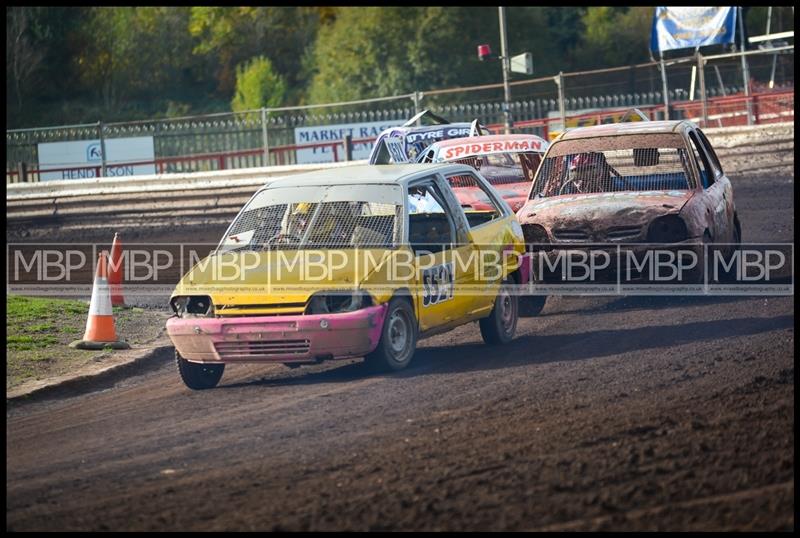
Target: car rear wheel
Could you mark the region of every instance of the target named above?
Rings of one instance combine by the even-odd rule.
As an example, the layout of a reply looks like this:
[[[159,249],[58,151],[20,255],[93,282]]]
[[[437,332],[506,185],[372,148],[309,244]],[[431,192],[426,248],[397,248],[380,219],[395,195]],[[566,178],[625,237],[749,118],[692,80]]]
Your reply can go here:
[[[480,320],[479,322],[481,334],[485,343],[490,344],[504,344],[510,342],[513,338],[517,325],[519,314],[519,308],[518,297],[512,293],[512,288],[513,282],[510,278],[506,278],[501,285],[498,291],[494,306],[489,316]]]
[[[375,371],[395,371],[400,370],[408,366],[412,359],[416,348],[417,340],[417,321],[412,306],[406,298],[395,297],[390,301],[384,322],[380,340],[376,349],[365,357],[366,363]]]
[[[175,355],[178,371],[183,381],[188,388],[195,390],[201,390],[213,388],[217,385],[224,372],[225,364],[209,364],[195,363],[182,358],[176,349]]]

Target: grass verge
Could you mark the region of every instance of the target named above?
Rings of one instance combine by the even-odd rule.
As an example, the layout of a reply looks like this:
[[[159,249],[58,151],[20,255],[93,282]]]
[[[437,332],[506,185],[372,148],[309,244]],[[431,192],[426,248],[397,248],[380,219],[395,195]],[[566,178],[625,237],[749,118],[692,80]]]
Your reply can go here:
[[[31,380],[39,380],[67,374],[95,361],[99,362],[113,352],[108,350],[94,351],[72,349],[67,346],[72,341],[81,339],[85,330],[89,306],[85,301],[8,295],[6,300],[7,316],[7,391]],[[114,307],[114,319],[118,338],[127,341],[132,347],[149,341],[158,336],[164,326],[168,313],[138,308],[120,308]]]

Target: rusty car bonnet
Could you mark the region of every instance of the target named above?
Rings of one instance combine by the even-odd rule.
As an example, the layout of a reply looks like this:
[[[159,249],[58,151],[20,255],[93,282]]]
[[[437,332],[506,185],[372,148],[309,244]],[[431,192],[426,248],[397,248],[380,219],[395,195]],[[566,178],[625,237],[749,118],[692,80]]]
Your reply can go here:
[[[640,224],[649,221],[658,216],[678,213],[695,192],[691,191],[641,192],[621,192],[586,194],[529,200],[519,216],[522,223],[535,216],[537,222],[546,222],[549,226],[556,227],[568,224],[572,227],[596,228],[600,221],[616,226]]]

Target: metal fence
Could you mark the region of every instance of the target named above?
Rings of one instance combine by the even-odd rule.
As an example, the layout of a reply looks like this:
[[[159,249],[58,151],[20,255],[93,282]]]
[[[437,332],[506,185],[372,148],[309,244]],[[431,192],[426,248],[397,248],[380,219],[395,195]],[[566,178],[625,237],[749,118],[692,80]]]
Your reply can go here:
[[[117,162],[106,159],[94,166],[47,168],[77,177],[97,177],[105,174],[107,166],[151,164],[157,173],[202,171],[296,163],[298,151],[320,148],[329,151],[336,162],[347,159],[348,149],[342,139],[299,143],[296,129],[312,126],[404,121],[425,107],[454,122],[478,120],[498,133],[503,127],[503,84],[490,85],[439,90],[345,103],[282,108],[157,120],[92,124],[7,131],[7,182],[39,181],[39,143],[98,139],[102,145],[115,138],[152,136],[155,156],[153,161]],[[638,106],[654,119],[690,118],[703,126],[720,126],[794,120],[794,45],[746,52],[746,65],[741,53],[679,58],[664,62],[668,91],[664,100],[660,62],[512,81],[510,109],[513,130],[550,137],[567,127],[616,121],[625,109]],[[355,144],[372,142],[375,135],[352,140]]]

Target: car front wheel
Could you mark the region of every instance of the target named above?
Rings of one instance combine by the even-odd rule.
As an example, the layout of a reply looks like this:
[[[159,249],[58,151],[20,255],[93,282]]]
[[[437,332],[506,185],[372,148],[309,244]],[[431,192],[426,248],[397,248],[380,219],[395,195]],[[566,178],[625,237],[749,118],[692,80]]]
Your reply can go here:
[[[498,291],[494,306],[489,316],[480,320],[479,322],[481,334],[485,343],[490,344],[505,344],[511,341],[515,333],[519,315],[519,308],[518,297],[512,293],[512,287],[513,283],[510,278],[506,278],[501,285]]]
[[[224,372],[225,364],[209,364],[195,363],[182,358],[176,349],[175,355],[178,371],[183,381],[188,388],[195,390],[201,390],[213,388],[217,385]]]
[[[390,301],[384,322],[380,340],[376,349],[365,357],[367,364],[377,371],[395,371],[403,369],[410,363],[416,349],[417,337],[417,324],[413,309],[409,301],[405,298],[395,297]]]

